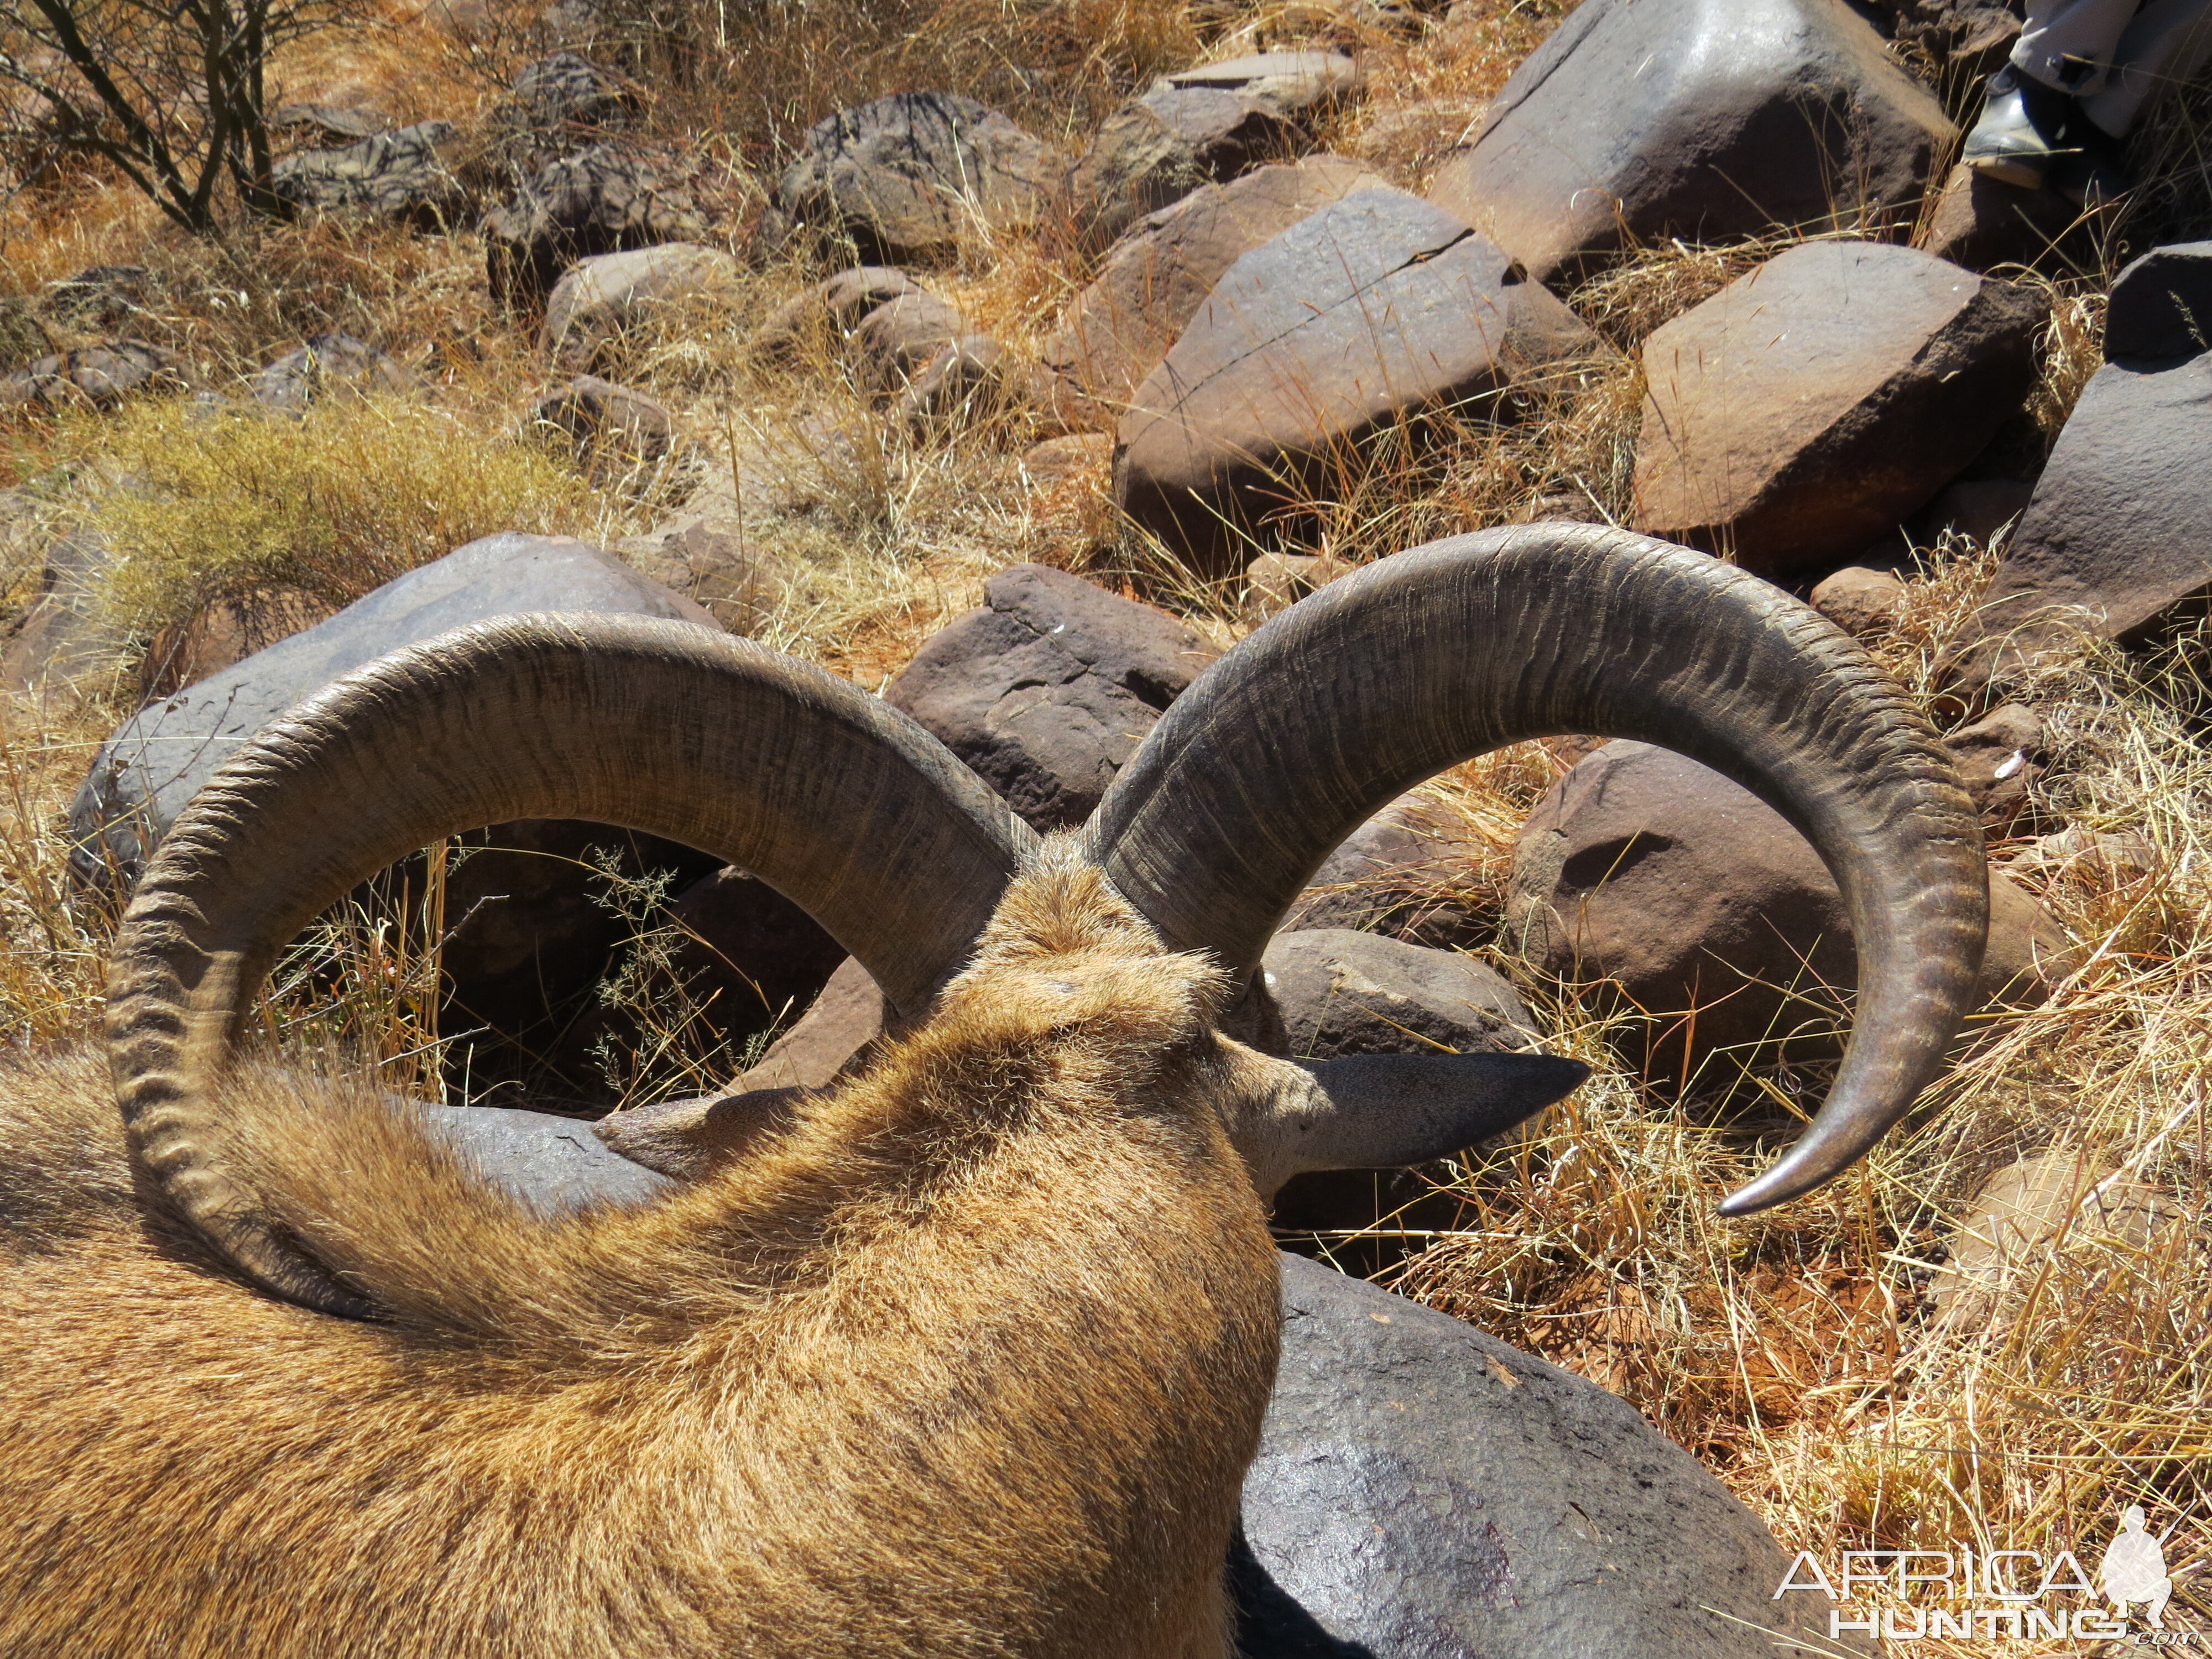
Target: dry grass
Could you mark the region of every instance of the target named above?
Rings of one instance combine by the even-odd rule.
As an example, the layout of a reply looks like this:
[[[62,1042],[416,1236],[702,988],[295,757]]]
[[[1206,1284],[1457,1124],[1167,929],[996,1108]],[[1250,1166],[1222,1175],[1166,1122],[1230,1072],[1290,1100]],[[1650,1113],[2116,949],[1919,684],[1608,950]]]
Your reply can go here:
[[[1765,1073],[1768,1110],[1717,1119],[1648,1091],[1619,1059],[1620,1031],[1566,990],[1514,969],[1556,1048],[1590,1061],[1597,1077],[1518,1143],[1452,1174],[1459,1224],[1417,1244],[1399,1286],[1620,1390],[1765,1514],[1790,1548],[2104,1540],[2118,1504],[2203,1513],[2212,1397],[2203,1091],[2212,1036],[2212,781],[2184,671],[2202,642],[2151,668],[2087,648],[2025,692],[2051,714],[2056,762],[2040,806],[2055,820],[2144,836],[2156,854],[2148,876],[2088,861],[2019,866],[2077,941],[2080,963],[2046,1007],[1988,1026],[1907,1126],[1837,1188],[1769,1216],[1723,1222],[1712,1206],[1768,1156],[1827,1082],[1820,1067]],[[506,441],[541,369],[529,340],[484,297],[479,242],[333,220],[191,245],[90,179],[65,197],[0,206],[1,296],[99,262],[150,264],[161,295],[141,325],[216,388],[320,330],[342,328],[389,349],[437,388],[429,403],[323,404],[300,423],[206,416],[181,403],[0,432],[0,484],[30,484],[64,516],[89,514],[132,553],[118,601],[148,631],[232,586],[296,585],[339,599],[489,529],[544,528],[611,539],[661,505]],[[1115,543],[1099,469],[1039,489],[1018,459],[1039,433],[1018,409],[939,430],[902,430],[835,340],[781,365],[756,362],[746,343],[766,311],[815,274],[796,264],[750,276],[717,316],[644,327],[623,343],[624,376],[671,404],[711,508],[782,585],[762,638],[877,689],[1007,563],[1036,557],[1172,604],[1224,643],[1253,625],[1237,583],[1194,584],[1154,549]],[[1360,46],[1376,91],[1328,135],[1415,184],[1562,8],[1500,1],[1413,27],[1305,0],[1248,7],[1142,0],[834,0],[688,15],[706,52],[690,79],[657,74],[647,132],[708,159],[729,243],[807,125],[844,103],[916,85],[963,90],[1069,143],[1152,75],[1205,56],[1308,41]],[[1625,520],[1643,387],[1637,354],[1652,331],[1789,244],[1778,237],[1726,248],[1643,247],[1571,296],[1608,352],[1382,438],[1284,504],[1291,544],[1358,563],[1442,534],[1542,517]],[[63,902],[61,809],[116,707],[59,698],[0,704],[0,1018],[18,1048],[84,1034],[97,1018],[102,922]],[[1987,1175],[2021,1153],[2057,1146],[2161,1194],[2171,1221],[2136,1244],[2080,1227],[2019,1267],[1982,1323],[1931,1329],[1929,1290],[1948,1241]],[[375,1057],[398,1082],[445,1086],[419,932],[348,917],[344,981],[297,963],[271,1006],[274,1030]],[[602,1060],[627,1100],[706,1086],[743,1066],[670,979],[662,896],[610,876],[607,893],[638,940],[605,988],[636,1024]],[[290,97],[369,88],[396,113],[477,118],[527,47],[514,27],[437,47],[414,95],[389,44],[325,42],[290,65]],[[1469,763],[1424,787],[1425,811],[1472,853],[1449,896],[1484,918],[1498,915],[1514,834],[1566,759],[1528,744]],[[1024,362],[1065,302],[1075,276],[1039,237],[976,234],[932,283]],[[1942,663],[1993,562],[1989,549],[1936,547],[1879,653],[1915,697],[1938,703]],[[2050,442],[2099,360],[2100,290],[2078,277],[2057,284],[2023,444]],[[2207,212],[2203,99],[2168,105],[2136,146],[2159,179],[2121,240]],[[2172,1621],[2212,1613],[2185,1573]]]

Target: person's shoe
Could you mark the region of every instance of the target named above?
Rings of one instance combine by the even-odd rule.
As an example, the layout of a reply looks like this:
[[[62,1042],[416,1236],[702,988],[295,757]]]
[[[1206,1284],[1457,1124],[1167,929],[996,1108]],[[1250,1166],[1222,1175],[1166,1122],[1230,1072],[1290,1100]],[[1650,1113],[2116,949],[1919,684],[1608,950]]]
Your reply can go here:
[[[1964,142],[1960,161],[1981,175],[2029,190],[2042,187],[2053,166],[2068,150],[2069,125],[2087,125],[2069,96],[2023,75],[2008,63],[1989,78],[1984,112]]]
[[[2093,210],[2112,204],[2133,186],[2122,141],[2104,132],[2085,116],[2069,125],[2068,137],[2079,140],[2075,146],[2058,156],[2048,173],[2048,187],[2076,205]]]

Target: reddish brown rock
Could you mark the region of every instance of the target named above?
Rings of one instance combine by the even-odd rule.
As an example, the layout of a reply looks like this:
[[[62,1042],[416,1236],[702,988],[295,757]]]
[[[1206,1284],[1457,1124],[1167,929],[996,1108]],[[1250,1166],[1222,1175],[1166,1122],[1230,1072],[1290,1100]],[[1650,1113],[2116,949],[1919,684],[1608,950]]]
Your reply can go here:
[[[1247,607],[1261,617],[1272,617],[1340,575],[1346,574],[1354,567],[1341,560],[1328,556],[1307,556],[1277,552],[1261,555],[1246,567]]]
[[[1905,584],[1891,571],[1854,566],[1835,572],[1814,587],[1808,597],[1813,607],[1853,636],[1868,636],[1887,629],[1905,592]]]
[[[1729,552],[1760,574],[1788,574],[1856,552],[1912,514],[1984,447],[2005,416],[2018,409],[2034,380],[2033,341],[2046,307],[2034,291],[1969,274],[1921,252],[1870,242],[1819,241],[1796,246],[1653,333],[1643,350],[1648,389],[1637,456],[1634,526],[1668,539]]]
[[[968,331],[958,308],[935,295],[917,291],[896,297],[869,311],[854,331],[853,343],[860,359],[862,380],[877,390],[887,391],[900,386],[917,374],[942,349],[960,339]]]
[[[2029,809],[2031,787],[2044,775],[2047,763],[2043,722],[2033,709],[2014,702],[1999,707],[1974,723],[1951,732],[1945,739],[1987,830],[1993,837],[2009,835]]]
[[[1384,180],[1352,162],[1324,155],[1290,166],[1265,166],[1225,186],[1207,186],[1140,222],[1113,250],[1097,279],[1075,301],[1042,351],[1037,400],[1068,427],[1109,428],[1220,278],[1239,257],[1312,214],[1358,190],[1383,187]]]
[[[1040,830],[1072,826],[1086,818],[1159,714],[1213,658],[1214,651],[1176,617],[1044,566],[1024,565],[998,574],[985,585],[985,605],[933,635],[884,692],[884,699],[913,716],[1002,794],[1012,809]]]
[[[1930,546],[1946,532],[1966,537],[1984,549],[1993,545],[1999,535],[2015,524],[2033,497],[2033,484],[2026,480],[2008,478],[1958,480],[1942,489],[1916,520],[1916,542]]]
[[[629,565],[705,609],[717,623],[732,633],[749,635],[770,616],[782,587],[769,568],[749,554],[735,521],[720,522],[696,514],[665,524],[647,533],[617,541],[611,550]]]
[[[258,652],[325,620],[337,609],[332,603],[296,589],[279,587],[221,597],[204,606],[184,624],[159,630],[150,642],[140,667],[141,695],[147,701],[163,698],[230,667]]]
[[[1644,1060],[1662,1075],[1723,1081],[1740,1063],[1784,1052],[1808,1058],[1833,1054],[1848,1024],[1839,996],[1856,983],[1852,934],[1839,892],[1811,848],[1782,817],[1738,785],[1681,756],[1648,745],[1613,741],[1577,765],[1540,800],[1516,842],[1507,909],[1508,936],[1531,962],[1568,981],[1611,986],[1611,994],[1651,1018],[1643,1024]],[[2069,943],[2037,902],[2005,878],[1992,877],[1991,926],[1982,982],[1984,997],[2015,1003],[2039,1000],[2065,962]]]
[[[2082,632],[2128,644],[2142,641],[2196,609],[2212,589],[2212,501],[2202,482],[2212,473],[2212,355],[2154,369],[2109,362],[2093,377],[2062,433],[1982,603],[1977,643],[1964,653],[1957,672],[1970,686],[2033,659]]]
[[[1006,348],[989,334],[968,334],[941,346],[914,376],[896,401],[896,417],[910,430],[926,431],[990,415],[1004,408],[1008,390]]]
[[[1790,224],[1863,222],[1863,213],[1911,222],[1934,158],[1956,137],[1936,100],[1893,61],[1880,35],[1843,0],[1585,0],[1507,82],[1468,149],[1438,168],[1430,198],[1494,237],[1541,281],[1578,270],[1626,238],[1722,241]]]
[[[2081,252],[2094,217],[2051,191],[2024,189],[1990,179],[1963,165],[1954,167],[1941,189],[1920,244],[1926,251],[1967,270],[1981,272],[2007,264],[2051,270],[2069,265],[2069,255]]]
[[[927,291],[902,271],[888,266],[861,266],[841,271],[779,305],[750,338],[750,348],[764,359],[787,362],[803,357],[810,343],[824,343],[824,326],[843,333],[876,307],[903,296]]]
[[[2212,241],[2161,246],[2130,263],[2115,281],[2111,293],[2104,346],[2106,360],[2153,364],[2194,356],[2212,349]]]
[[[1525,368],[1595,349],[1595,337],[1547,289],[1522,279],[1504,252],[1431,203],[1389,188],[1360,191],[1315,214],[1239,259],[1223,277],[1167,356],[1138,390],[1119,426],[1115,491],[1122,512],[1205,577],[1232,575],[1249,556],[1249,539],[1291,500],[1340,486],[1368,439],[1428,410],[1465,404],[1501,389]]]
[[[537,401],[532,419],[538,428],[558,435],[578,460],[597,477],[613,477],[638,466],[647,466],[668,456],[676,442],[673,418],[667,408],[647,394],[589,375],[580,375],[566,385],[550,390]]]

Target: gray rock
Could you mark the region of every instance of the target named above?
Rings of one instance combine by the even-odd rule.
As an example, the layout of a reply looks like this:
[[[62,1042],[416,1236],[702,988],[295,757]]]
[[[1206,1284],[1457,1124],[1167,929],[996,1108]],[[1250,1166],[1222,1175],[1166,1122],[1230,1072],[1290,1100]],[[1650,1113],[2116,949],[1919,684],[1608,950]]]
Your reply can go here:
[[[1205,183],[1228,181],[1265,162],[1291,161],[1306,146],[1303,131],[1292,119],[1250,98],[1212,87],[1162,87],[1109,117],[1067,179],[1066,208],[1074,250],[1084,258],[1096,257],[1142,216],[1170,205]]]
[[[1612,741],[1581,762],[1540,799],[1516,841],[1507,904],[1507,936],[1531,963],[1647,1017],[1632,1037],[1656,1076],[1726,1079],[1736,1066],[1781,1054],[1811,1058],[1833,1055],[1847,1024],[1839,996],[1856,984],[1853,937],[1840,894],[1810,846],[1780,815],[1740,786],[1686,757],[1648,744]],[[2070,946],[2063,933],[2021,887],[1993,875],[1990,929],[1981,988],[1984,998],[2016,1003],[2038,1000],[2063,967]]]
[[[735,304],[744,270],[733,258],[717,250],[680,240],[582,258],[560,277],[548,298],[539,343],[557,370],[575,374],[607,367],[626,331],[646,328],[665,336],[710,323]]]
[[[2197,242],[2157,247],[2130,263],[2116,279],[2111,293],[2104,346],[2106,361],[2154,364],[2195,356],[2212,349],[2212,242]]]
[[[1036,564],[1001,571],[985,584],[985,606],[955,621],[931,638],[884,691],[884,699],[915,717],[1005,797],[1014,811],[1041,830],[1082,823],[1159,715],[1217,653],[1180,621],[1147,605],[1119,598],[1077,577]]]
[[[560,52],[527,64],[515,74],[502,115],[507,122],[532,134],[556,142],[574,132],[624,125],[635,114],[640,100],[638,88],[621,76],[574,52]]]
[[[181,361],[170,350],[142,340],[123,339],[44,356],[0,379],[0,410],[37,405],[47,410],[88,407],[112,410],[130,395],[184,390]]]
[[[1322,155],[1294,165],[1265,166],[1226,185],[1208,185],[1139,222],[1110,252],[1097,279],[1074,301],[1041,351],[1037,398],[1065,427],[1109,428],[1236,259],[1313,214],[1356,191],[1386,187],[1379,175],[1340,157]]]
[[[699,242],[707,228],[688,192],[666,176],[663,161],[630,149],[604,143],[544,166],[526,182],[514,199],[489,213],[484,224],[488,276],[494,297],[520,310],[534,310],[544,302],[568,267],[592,256],[673,242]]]
[[[1534,1033],[1534,1016],[1508,983],[1492,969],[1464,954],[1417,946],[1371,933],[1324,928],[1277,933],[1262,956],[1262,981],[1282,1021],[1284,1053],[1293,1058],[1322,1060],[1358,1054],[1521,1052],[1531,1047]]]
[[[439,1135],[461,1152],[476,1169],[501,1188],[548,1216],[599,1205],[628,1206],[649,1201],[671,1188],[666,1178],[608,1148],[593,1135],[589,1122],[530,1110],[479,1106],[453,1107],[420,1103],[416,1109]]]
[[[1456,1321],[1309,1261],[1283,1258],[1283,1354],[1258,1453],[1244,1482],[1242,1535],[1231,1557],[1240,1650],[1250,1659],[1768,1659],[1780,1633],[1808,1638],[1807,1651],[1871,1654],[1865,1645],[1826,1640],[1826,1601],[1815,1595],[1772,1599],[1790,1562],[1768,1530],[1705,1469],[1617,1397]]]
[[[433,120],[379,134],[340,148],[303,151],[276,161],[271,172],[275,194],[296,209],[321,211],[360,211],[434,230],[452,228],[466,215],[470,194],[457,171],[459,131],[451,123]]]
[[[2129,645],[2141,641],[2192,610],[2212,588],[2212,498],[2200,484],[2212,471],[2212,356],[2198,356],[2169,368],[2108,362],[2092,379],[2063,429],[1983,599],[1973,645],[1962,653],[1955,672],[1970,687],[2033,661],[2081,631]]]
[[[1652,333],[1643,348],[1647,392],[1636,461],[1634,526],[1668,540],[1732,552],[1741,564],[1762,574],[1791,574],[1857,552],[1913,514],[1983,448],[2035,383],[2034,343],[2047,304],[2036,290],[1975,276],[1915,249],[1840,240],[1799,244]]]
[[[1010,231],[1036,223],[1062,165],[1044,144],[1003,115],[970,100],[945,92],[904,92],[841,112],[811,128],[801,152],[779,179],[773,206],[756,235],[756,252],[769,254],[800,231],[848,239],[866,263],[890,264],[947,255],[973,225]]]
[[[252,397],[264,406],[288,413],[299,413],[312,403],[331,397],[380,394],[403,396],[422,390],[421,381],[396,360],[374,345],[343,332],[327,332],[307,338],[301,347],[264,366],[252,379]]]
[[[1118,428],[1115,495],[1123,513],[1204,577],[1231,576],[1249,556],[1249,537],[1271,528],[1290,499],[1340,488],[1363,443],[1432,409],[1468,404],[1500,390],[1527,368],[1598,349],[1595,337],[1547,289],[1522,279],[1504,251],[1432,204],[1389,188],[1361,191],[1324,208],[1236,261],[1133,398]]]
[[[343,673],[399,647],[485,617],[522,611],[582,610],[659,617],[714,625],[704,611],[588,544],[568,539],[510,533],[484,538],[380,587],[337,615],[134,715],[102,747],[70,806],[71,872],[86,886],[127,890],[185,802],[234,750],[270,719]]]
[[[1959,479],[1943,489],[1914,521],[1915,544],[1932,545],[1946,532],[1969,537],[1979,548],[1992,548],[2000,534],[2015,525],[2033,498],[2033,482],[2014,478]]]
[[[1505,84],[1469,148],[1439,167],[1430,198],[1492,236],[1540,281],[1579,270],[1630,236],[1649,243],[1671,236],[1710,242],[1769,232],[1774,225],[1861,223],[1861,214],[1911,221],[1934,160],[1957,136],[1935,99],[1893,61],[1878,33],[1843,0],[1591,0],[1573,11]]]

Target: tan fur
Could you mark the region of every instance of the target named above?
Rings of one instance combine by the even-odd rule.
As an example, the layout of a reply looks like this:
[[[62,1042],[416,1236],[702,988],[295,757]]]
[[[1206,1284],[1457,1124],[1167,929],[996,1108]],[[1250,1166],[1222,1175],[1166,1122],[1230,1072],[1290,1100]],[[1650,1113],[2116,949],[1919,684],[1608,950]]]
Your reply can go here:
[[[647,1207],[544,1221],[502,1194],[368,1091],[241,1073],[232,1104],[243,1171],[309,1249],[386,1310],[380,1322],[347,1322],[277,1303],[241,1285],[131,1190],[103,1066],[89,1055],[23,1066],[0,1079],[0,1644],[8,1659],[288,1659],[909,1655],[1214,1659],[1228,1651],[1220,1567],[1277,1357],[1275,1262],[1256,1197],[1221,1122],[1220,1093],[1247,1060],[1211,1029],[1221,986],[1200,963],[1168,955],[1097,874],[1058,847],[1009,890],[972,969],[946,991],[939,1014],[864,1080],[810,1103],[796,1127],[756,1158]]]

